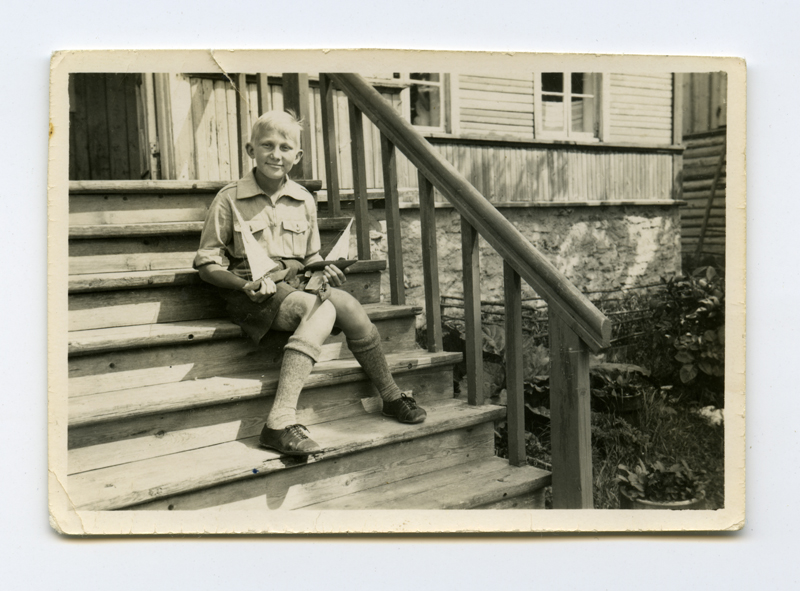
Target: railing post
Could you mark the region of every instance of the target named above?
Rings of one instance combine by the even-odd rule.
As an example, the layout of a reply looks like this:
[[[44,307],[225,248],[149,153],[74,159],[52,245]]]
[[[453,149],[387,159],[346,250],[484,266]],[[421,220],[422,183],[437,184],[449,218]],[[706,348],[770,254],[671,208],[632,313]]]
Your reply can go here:
[[[261,73],[256,76],[257,87],[258,113],[260,116],[269,111],[271,102],[269,94],[268,74]]]
[[[366,174],[366,156],[362,114],[353,101],[348,100],[353,177],[355,203],[354,204],[355,212],[358,260],[367,260],[371,258],[369,234],[368,202]]]
[[[507,414],[509,464],[517,466],[527,465],[527,458],[525,444],[524,409],[523,360],[522,329],[521,280],[519,275],[508,262],[504,261],[504,292],[505,314]]]
[[[479,233],[462,215],[461,222],[463,285],[465,304],[464,316],[466,333],[466,355],[468,403],[472,405],[481,405],[483,401],[483,375],[482,352],[481,305],[479,244]]]
[[[429,352],[443,351],[441,316],[441,303],[439,287],[438,254],[436,235],[435,207],[432,183],[424,176],[422,172],[418,171],[420,215],[423,268],[426,308],[427,342]]]
[[[553,495],[553,508],[558,509],[593,508],[591,438],[590,419],[589,356],[587,345],[553,311],[549,310],[550,376],[551,432],[553,473],[552,477]]]
[[[298,118],[304,121],[301,137],[301,144],[304,150],[304,154],[299,166],[292,169],[290,176],[296,178],[311,179],[313,175],[313,166],[311,152],[312,131],[310,127],[310,110],[308,74],[284,73],[282,77],[284,108],[293,110]]]
[[[391,303],[395,305],[405,305],[404,271],[400,224],[399,199],[397,175],[396,152],[395,147],[382,132],[381,134],[381,149],[384,185],[385,207],[387,230],[387,249],[389,262]]]
[[[247,96],[246,74],[235,74],[237,103],[237,125],[239,140],[239,156],[240,176],[244,176],[251,167],[251,160],[245,150],[245,143],[249,141],[250,130],[249,111]]]
[[[329,77],[325,74],[320,74],[320,97],[324,156],[326,179],[326,185],[328,209],[328,216],[337,217],[341,215],[338,170],[338,151],[336,141],[336,133],[334,113],[334,91]]]

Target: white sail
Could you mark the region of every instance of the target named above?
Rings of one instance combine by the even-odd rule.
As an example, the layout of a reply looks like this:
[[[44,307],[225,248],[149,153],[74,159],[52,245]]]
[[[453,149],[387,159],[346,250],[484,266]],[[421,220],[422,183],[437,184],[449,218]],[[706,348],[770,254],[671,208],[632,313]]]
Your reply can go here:
[[[279,266],[268,255],[264,249],[255,238],[252,233],[248,222],[244,221],[241,215],[233,204],[231,204],[233,210],[240,225],[245,251],[254,281],[260,280],[268,273]]]

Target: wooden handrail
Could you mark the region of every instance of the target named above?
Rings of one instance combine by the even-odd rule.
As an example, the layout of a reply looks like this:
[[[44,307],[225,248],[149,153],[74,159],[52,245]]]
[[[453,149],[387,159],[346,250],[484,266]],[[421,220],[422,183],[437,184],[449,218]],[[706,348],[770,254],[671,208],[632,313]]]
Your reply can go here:
[[[559,271],[479,192],[451,164],[432,148],[425,138],[408,122],[398,115],[390,104],[359,74],[327,74],[349,98],[449,201],[472,227],[476,229],[510,266],[546,300],[551,310],[595,352],[610,346],[611,322]]]

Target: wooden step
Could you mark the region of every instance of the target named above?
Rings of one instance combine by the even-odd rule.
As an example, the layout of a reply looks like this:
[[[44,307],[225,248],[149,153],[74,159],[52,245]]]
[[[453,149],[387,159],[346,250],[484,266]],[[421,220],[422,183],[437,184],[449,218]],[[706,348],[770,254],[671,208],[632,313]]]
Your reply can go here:
[[[107,351],[116,351],[128,349],[186,343],[194,343],[212,340],[221,340],[245,336],[240,327],[225,319],[204,320],[125,326],[118,326],[69,332],[68,351],[70,356]],[[413,317],[421,313],[421,308],[412,305],[367,304],[363,307],[373,322],[397,318]]]
[[[478,459],[429,474],[419,474],[406,479],[306,506],[308,510],[399,509],[412,510],[471,509],[506,499],[529,495],[549,484],[551,479],[550,473],[531,466],[516,467],[509,465],[508,461],[497,457]]]
[[[109,346],[86,354],[71,356],[68,361],[69,393],[71,397],[109,391],[235,374],[251,371],[260,371],[279,366],[289,333],[271,332],[257,345],[247,338],[226,338],[226,334],[217,336],[210,331],[203,333],[198,331],[197,341],[187,338],[195,332],[185,333],[186,339],[170,344],[159,344],[156,339],[150,342],[151,346],[137,346],[116,350],[117,344],[134,344],[135,335],[128,341],[119,340],[106,344],[100,336],[98,346]],[[409,305],[393,311],[386,304],[365,305],[368,315],[376,314],[373,319],[381,335],[384,353],[393,353],[416,348],[416,308]],[[328,338],[322,348],[321,361],[351,357],[343,333]],[[77,343],[76,348],[94,346],[90,337],[81,342],[81,335],[86,331],[70,332],[70,341]]]
[[[70,294],[68,300],[68,327],[70,331],[218,318],[223,317],[225,304],[217,294],[215,289],[201,281],[195,280],[187,284],[187,279],[181,279],[177,284],[169,283],[171,275],[164,277],[152,272],[136,277],[140,289],[121,288],[110,290],[103,283],[106,279],[98,277],[83,282],[81,290]],[[347,280],[341,288],[351,294],[363,304],[380,302],[380,272],[349,272]],[[116,274],[107,280],[114,284],[127,283],[131,281]],[[155,276],[154,283],[142,284]],[[86,291],[87,286],[94,286],[91,291]]]
[[[425,437],[399,442],[390,446],[367,449],[351,455],[344,461],[317,462],[305,466],[300,470],[285,470],[274,473],[265,478],[251,478],[155,501],[137,506],[136,510],[199,510],[212,508],[216,510],[297,510],[383,485],[422,475],[430,475],[464,463],[494,457],[493,422],[485,422],[480,424]]]
[[[134,214],[128,211],[107,212],[84,214],[70,214],[69,238],[76,240],[131,237],[152,237],[201,234],[207,207],[195,210],[187,210],[174,214],[160,210],[143,210]],[[320,232],[337,232],[345,229],[351,218],[344,216],[338,217],[318,217],[318,227]],[[137,221],[137,219],[146,219],[149,221]]]
[[[149,457],[156,447],[165,454],[228,441],[231,434],[251,430],[254,436],[271,409],[277,376],[252,374],[229,380],[217,379],[172,393],[167,401],[157,400],[157,408],[166,410],[157,414],[147,414],[158,409],[138,408],[132,402],[138,399],[153,399],[154,392],[130,392],[132,400],[126,398],[124,407],[114,408],[107,397],[77,399],[80,408],[72,417],[78,424],[69,426],[68,447],[76,452],[71,458],[84,470]],[[381,407],[375,388],[358,367],[350,367],[350,373],[330,371],[325,374],[313,374],[301,395],[298,405],[298,419],[302,424],[310,425],[362,415]],[[432,401],[453,399],[453,364],[437,358],[432,363],[398,367],[390,358],[396,384],[404,391],[410,391],[424,406]],[[108,462],[94,453],[76,450],[106,443]],[[97,419],[105,422],[79,422]]]
[[[179,453],[82,472],[70,474],[68,487],[72,504],[79,510],[107,510],[123,508],[165,497],[202,489],[238,480],[261,477],[290,467],[294,469],[317,462],[343,458],[358,451],[385,446],[499,419],[505,415],[505,409],[497,406],[471,407],[461,400],[449,400],[428,405],[428,419],[420,425],[404,425],[377,413],[317,425],[313,429],[313,438],[324,448],[322,452],[304,459],[289,459],[259,447],[256,437],[245,437],[232,441]]]
[[[77,394],[70,391],[69,402],[69,424],[71,428],[113,420],[192,409],[224,403],[238,402],[272,395],[278,383],[279,367],[273,367],[262,372],[230,372],[225,375],[165,384],[158,384],[120,390],[106,391],[88,394]],[[317,363],[305,384],[305,391],[366,379],[363,371],[354,359],[338,359]],[[434,353],[418,350],[387,354],[387,362],[393,375],[431,368],[448,368],[461,360],[461,353],[443,352]]]
[[[133,271],[101,273],[94,273],[69,276],[69,293],[78,293],[98,291],[104,291],[190,285],[205,285],[198,275],[197,271],[191,268],[182,268],[178,269]],[[386,260],[358,261],[346,270],[348,275],[378,273],[386,268]]]

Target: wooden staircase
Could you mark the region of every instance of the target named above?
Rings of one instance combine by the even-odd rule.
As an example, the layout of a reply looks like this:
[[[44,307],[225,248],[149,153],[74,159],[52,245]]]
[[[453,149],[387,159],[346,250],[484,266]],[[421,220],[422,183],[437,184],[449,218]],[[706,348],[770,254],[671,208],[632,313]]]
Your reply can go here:
[[[550,483],[550,474],[529,466],[516,467],[494,456],[494,421],[505,417],[506,408],[488,405],[471,406],[453,394],[452,369],[461,354],[420,350],[415,341],[416,306],[381,304],[380,274],[386,266],[383,261],[362,261],[352,267],[345,288],[360,300],[379,329],[390,366],[401,389],[410,389],[429,413],[423,425],[403,425],[380,415],[380,401],[340,335],[329,339],[300,399],[298,416],[325,450],[306,459],[289,459],[259,447],[256,441],[275,391],[285,336],[274,332],[258,347],[242,336],[240,329],[222,317],[223,305],[190,268],[206,209],[222,183],[132,182],[73,182],[70,187],[69,294],[69,496],[77,510],[303,509],[356,509],[543,508],[543,487]],[[331,243],[349,218],[319,218],[324,246]]]

